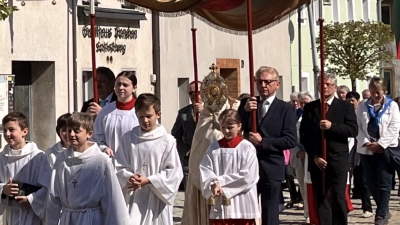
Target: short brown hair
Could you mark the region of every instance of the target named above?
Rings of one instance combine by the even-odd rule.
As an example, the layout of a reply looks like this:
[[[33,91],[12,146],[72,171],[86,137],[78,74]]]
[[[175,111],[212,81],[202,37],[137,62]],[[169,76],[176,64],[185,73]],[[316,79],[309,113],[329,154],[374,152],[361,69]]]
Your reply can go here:
[[[78,112],[74,112],[67,120],[67,128],[72,129],[78,129],[81,127],[84,129],[88,132],[94,131],[93,130],[93,128],[94,120],[92,116],[86,113]]]
[[[384,91],[386,91],[386,87],[385,87],[383,79],[380,77],[376,76],[372,78],[371,79],[369,84],[369,88],[370,90],[373,89],[380,89]]]
[[[236,110],[232,109],[226,109],[220,114],[219,118],[219,122],[222,123],[228,122],[230,124],[241,124],[241,119],[239,114]]]
[[[21,130],[25,130],[24,129],[29,127],[29,123],[27,118],[23,113],[19,112],[12,112],[8,114],[2,119],[2,122],[3,126],[8,123],[11,122],[16,122],[20,126]]]
[[[161,104],[159,99],[156,95],[149,93],[143,93],[145,94],[140,94],[136,100],[135,104],[136,112],[142,110],[148,110],[152,105],[156,113],[159,113],[161,110]]]

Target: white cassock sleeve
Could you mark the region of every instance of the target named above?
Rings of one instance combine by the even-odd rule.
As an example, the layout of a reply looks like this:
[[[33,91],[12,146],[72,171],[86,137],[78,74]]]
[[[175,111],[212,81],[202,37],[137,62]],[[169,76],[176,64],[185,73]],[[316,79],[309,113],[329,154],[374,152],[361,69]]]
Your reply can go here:
[[[97,116],[94,123],[94,131],[91,141],[96,142],[99,146],[103,145],[107,145],[106,140],[106,138],[104,132],[104,127],[103,123],[104,119],[104,110],[101,110]],[[115,151],[114,148],[113,151]],[[103,150],[102,147],[101,149]]]
[[[204,198],[209,199],[213,194],[211,190],[211,183],[213,179],[217,178],[217,176],[214,172],[214,167],[212,158],[212,154],[213,144],[211,144],[209,148],[207,150],[205,155],[204,156],[200,165],[200,172],[201,186],[202,194]]]
[[[38,163],[40,163],[39,168],[39,174],[37,183],[41,186],[41,189],[27,196],[29,202],[32,208],[36,215],[42,219],[44,219],[45,214],[46,200],[49,186],[52,174],[52,170],[49,163],[47,156],[43,153],[37,155],[34,157],[41,157]]]
[[[132,175],[134,175],[133,170],[133,168],[131,168],[131,163],[130,161],[131,157],[132,147],[130,143],[130,139],[129,135],[123,135],[117,151],[115,154],[115,165],[117,173],[116,174],[121,188],[125,191],[127,191],[126,187],[129,180]]]
[[[152,190],[165,204],[170,205],[174,205],[174,200],[180,184],[183,178],[183,173],[181,164],[179,156],[176,147],[176,141],[171,135],[171,138],[167,137],[168,141],[167,148],[165,154],[162,159],[161,166],[160,164],[159,172],[148,177],[149,181],[151,182],[150,186]]]
[[[105,224],[121,225],[132,224],[130,218],[120,186],[112,164],[111,159],[108,164],[105,172],[106,177],[103,186],[103,190],[101,202],[101,207],[104,213],[105,217],[104,225]]]
[[[49,188],[46,205],[45,224],[46,225],[58,225],[58,224],[61,214],[62,205],[59,194],[60,187],[58,175],[57,176],[56,170],[53,170],[51,177],[51,182],[50,180]]]

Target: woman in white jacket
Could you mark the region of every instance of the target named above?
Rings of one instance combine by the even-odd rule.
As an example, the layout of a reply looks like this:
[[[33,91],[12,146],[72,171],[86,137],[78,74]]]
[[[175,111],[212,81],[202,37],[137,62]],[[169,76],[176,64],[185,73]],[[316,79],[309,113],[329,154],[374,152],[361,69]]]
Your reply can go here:
[[[357,139],[357,152],[361,154],[361,161],[364,166],[364,171],[366,182],[377,205],[375,220],[376,225],[384,224],[387,220],[388,207],[389,203],[393,173],[393,160],[389,151],[397,150],[400,125],[400,116],[398,104],[385,95],[386,88],[383,83],[383,79],[379,77],[373,77],[370,82],[369,89],[371,93],[371,97],[367,101],[360,104],[357,110],[357,117],[359,128]]]
[[[306,189],[305,178],[305,163],[306,153],[303,146],[300,144],[299,129],[302,118],[301,112],[297,115],[299,116],[297,124],[297,128],[298,144],[295,148],[290,149],[290,166],[294,168],[296,172],[296,176],[298,181],[301,194],[303,199],[304,207],[304,216],[306,220],[306,223],[309,223],[309,218],[308,205]],[[298,101],[301,111],[304,109],[304,105],[314,100],[313,99],[312,94],[306,91],[307,92],[302,92],[298,93]]]

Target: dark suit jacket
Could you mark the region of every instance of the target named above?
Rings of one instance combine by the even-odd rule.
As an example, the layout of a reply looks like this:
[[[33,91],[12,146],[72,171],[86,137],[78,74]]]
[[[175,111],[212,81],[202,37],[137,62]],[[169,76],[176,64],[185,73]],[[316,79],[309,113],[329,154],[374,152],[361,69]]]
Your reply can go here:
[[[187,153],[191,148],[193,138],[196,126],[196,123],[193,118],[193,105],[189,105],[179,110],[177,115],[176,120],[171,131],[171,133],[175,138],[177,141],[177,149],[182,162],[182,163],[186,164],[188,163],[183,161]],[[185,166],[187,165],[182,165]]]
[[[354,107],[351,103],[335,98],[329,108],[325,118],[333,123],[332,124],[330,129],[325,131],[326,147],[327,155],[333,155],[338,152],[349,152],[348,143],[348,137],[356,137],[358,133],[358,126]],[[322,136],[321,138],[322,131],[320,128],[321,103],[319,99],[305,105],[300,128],[300,140],[309,156],[310,168],[317,169],[313,160],[314,156],[322,156]],[[348,154],[336,154],[345,156],[347,155],[347,160],[346,158],[334,160],[335,161],[340,160],[343,164],[347,162],[347,165],[343,165],[345,171],[348,169]]]
[[[296,115],[293,106],[279,99],[275,98],[269,107],[267,114],[263,117],[258,125],[257,131],[262,137],[262,146],[257,148],[257,153],[259,161],[260,170],[260,174],[265,174],[267,179],[280,180],[284,180],[285,176],[285,168],[283,151],[292,148],[296,146],[297,135],[296,128]],[[238,110],[242,120],[242,125],[246,136],[251,130],[251,113],[245,112],[244,107],[246,103],[247,99],[243,99]],[[256,101],[260,102],[260,98],[258,96]]]
[[[91,99],[83,103],[83,105],[81,109],[81,112],[86,112],[88,109],[90,105],[88,105],[92,102],[94,102],[94,98]],[[117,96],[116,95],[114,91],[111,99],[111,102],[113,102],[117,100]]]

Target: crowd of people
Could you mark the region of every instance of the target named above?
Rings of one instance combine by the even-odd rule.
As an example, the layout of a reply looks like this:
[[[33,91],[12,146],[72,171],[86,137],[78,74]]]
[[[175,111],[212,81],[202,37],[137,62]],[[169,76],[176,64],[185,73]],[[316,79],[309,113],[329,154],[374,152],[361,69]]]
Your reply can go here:
[[[398,99],[393,100],[384,94],[386,90],[381,78],[375,77],[371,79],[368,90],[362,92],[363,101],[358,93],[350,90],[345,86],[338,86],[334,74],[326,74],[322,91],[326,101],[314,100],[310,92],[292,93],[290,103],[277,98],[276,91],[280,87],[279,74],[275,68],[263,66],[254,74],[258,95],[254,97],[244,93],[236,99],[231,97],[215,112],[194,90],[202,88],[202,82],[189,83],[189,94],[192,104],[180,109],[170,135],[158,121],[161,116],[161,103],[157,95],[146,93],[136,96],[137,78],[133,72],[121,72],[115,77],[112,71],[105,67],[97,68],[99,101],[92,99],[84,103],[81,112],[67,113],[58,118],[56,131],[61,141],[42,152],[34,142],[25,140],[29,125],[26,116],[18,112],[12,112],[2,119],[4,135],[7,143],[0,155],[0,189],[2,193],[0,208],[4,225],[30,224],[63,225],[81,224],[128,225],[173,225],[173,203],[180,186],[185,190],[185,201],[181,225],[254,225],[259,222],[264,225],[277,225],[284,201],[282,191],[284,182],[290,193],[290,201],[283,207],[290,208],[296,206],[304,211],[305,223],[328,225],[347,224],[347,214],[351,209],[349,181],[354,180],[353,198],[361,198],[364,218],[375,216],[374,225],[385,224],[391,216],[388,207],[395,171],[400,163],[400,151],[398,147],[400,124]],[[377,205],[376,213],[372,211],[370,194]],[[326,115],[321,117],[321,107],[325,107]],[[326,144],[326,158],[321,149]],[[297,191],[295,177],[300,185]]]

